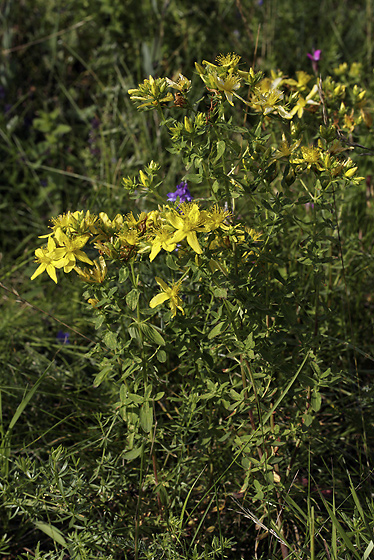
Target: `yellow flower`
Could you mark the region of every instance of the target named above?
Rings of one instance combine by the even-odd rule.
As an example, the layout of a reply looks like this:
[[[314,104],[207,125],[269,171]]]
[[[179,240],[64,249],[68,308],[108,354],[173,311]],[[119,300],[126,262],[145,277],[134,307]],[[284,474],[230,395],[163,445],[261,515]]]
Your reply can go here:
[[[320,104],[312,99],[317,92],[318,88],[317,84],[315,84],[309,94],[304,99],[303,97],[299,95],[298,98],[297,102],[295,106],[290,112],[292,116],[296,114],[297,112],[298,117],[301,118],[303,114],[304,110],[307,105],[316,105]]]
[[[176,243],[171,243],[171,239],[173,232],[169,228],[165,227],[156,232],[155,236],[151,242],[152,248],[150,255],[150,261],[153,261],[160,251],[163,249],[169,252],[173,251],[176,247]]]
[[[208,67],[215,68],[219,67],[224,68],[230,68],[232,69],[236,67],[239,62],[241,57],[235,53],[230,53],[226,55],[220,54],[215,58],[217,65],[205,60],[201,61],[203,65]],[[199,66],[196,62],[194,66]]]
[[[74,238],[70,238],[59,228],[55,231],[55,236],[59,244],[63,250],[66,258],[67,262],[64,267],[64,272],[69,273],[76,265],[76,259],[89,264],[92,265],[93,263],[81,249],[85,245],[89,238],[89,235],[81,235]]]
[[[104,258],[101,255],[99,258],[99,263],[96,259],[94,262],[94,268],[89,269],[87,268],[82,269],[76,266],[74,269],[78,274],[84,282],[93,283],[102,283],[105,278],[107,270],[107,266]]]
[[[218,207],[218,205],[214,205],[212,209],[207,213],[206,219],[204,225],[206,231],[212,231],[218,229],[220,226],[224,225],[224,221],[231,215],[230,211]]]
[[[54,232],[57,228],[61,228],[69,233],[73,232],[80,233],[85,233],[89,231],[93,233],[98,233],[95,227],[95,223],[97,220],[97,216],[93,214],[92,215],[88,209],[87,212],[82,211],[68,212],[59,216],[56,218],[52,218],[53,228]]]
[[[338,76],[342,76],[343,75],[347,72],[348,68],[348,64],[345,62],[341,64],[340,63],[339,67],[333,69],[334,74]]]
[[[301,150],[302,158],[298,158],[291,160],[290,159],[290,163],[297,164],[306,164],[306,169],[310,169],[313,164],[320,172],[324,169],[321,165],[321,161],[322,155],[321,151],[317,148],[312,146],[306,147],[308,146],[303,146],[299,149]]]
[[[172,312],[173,318],[176,314],[178,308],[184,315],[184,311],[182,307],[182,301],[178,294],[182,282],[174,283],[169,287],[161,278],[157,277],[155,279],[162,289],[161,293],[153,297],[149,305],[152,309],[153,308],[169,300],[169,305]]]
[[[262,92],[260,93],[266,94],[272,91],[278,91],[282,93],[279,87],[283,84],[284,80],[282,76],[281,75],[277,75],[274,71],[271,71],[271,77],[266,77],[261,80],[258,85],[258,89]]]
[[[224,93],[229,103],[233,106],[232,98],[236,90],[240,88],[240,78],[232,73],[229,73],[228,77],[222,78],[218,76],[216,78],[217,89]]]
[[[230,53],[225,55],[221,54],[220,54],[216,57],[216,61],[219,66],[222,67],[235,68],[239,62],[241,57],[235,53]]]
[[[195,203],[182,203],[179,208],[179,213],[176,211],[167,212],[167,219],[176,230],[169,243],[179,243],[185,238],[190,246],[196,253],[201,254],[202,250],[197,239],[196,232],[204,231],[203,225],[206,220],[206,212],[201,212],[197,204]]]
[[[157,106],[161,103],[165,103],[171,101],[173,97],[172,93],[166,91],[168,84],[166,78],[158,78],[154,79],[151,75],[149,79],[145,79],[143,83],[138,85],[138,88],[134,89],[129,89],[128,92],[131,100],[137,102],[138,109],[145,108],[152,108],[152,106]]]
[[[289,79],[285,80],[285,83],[289,85],[294,86],[300,91],[304,90],[305,89],[307,84],[310,80],[312,76],[303,71],[298,71],[297,73],[296,71],[297,81],[293,79]]]
[[[281,103],[283,102],[284,94],[278,87],[282,79],[279,77],[272,81],[269,79],[265,79],[260,82],[259,87],[255,88],[251,99],[250,106],[256,111],[262,112],[264,116],[266,116],[274,112],[278,113],[283,118],[291,119],[292,116]]]
[[[31,280],[33,280],[39,275],[46,271],[52,280],[57,284],[56,268],[61,268],[67,265],[68,260],[65,256],[65,249],[56,248],[56,244],[52,237],[48,237],[48,243],[47,248],[40,248],[36,249],[35,253],[36,261],[39,262],[39,266],[31,277]]]
[[[184,93],[188,92],[191,86],[191,81],[189,80],[184,76],[180,73],[178,79],[176,80],[172,80],[166,77],[166,81],[169,86],[170,87],[179,91],[180,92]]]
[[[257,242],[261,237],[262,235],[263,234],[257,231],[252,228],[247,227],[249,226],[244,226],[244,228],[246,232],[251,238],[254,242]]]
[[[283,133],[281,143],[280,143],[278,148],[274,154],[274,158],[277,159],[284,157],[289,157],[299,146],[301,142],[301,140],[299,140],[295,141],[292,145],[289,145],[289,144],[284,134]]]
[[[119,236],[120,241],[126,245],[134,246],[138,244],[139,242],[139,233],[137,230],[131,229],[129,231],[125,233],[121,233]]]

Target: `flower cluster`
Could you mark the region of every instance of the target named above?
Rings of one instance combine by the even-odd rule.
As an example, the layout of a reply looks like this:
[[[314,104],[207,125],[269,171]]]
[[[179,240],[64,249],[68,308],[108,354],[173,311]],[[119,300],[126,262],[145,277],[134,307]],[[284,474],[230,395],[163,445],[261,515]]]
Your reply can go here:
[[[167,200],[170,202],[177,202],[178,198],[180,202],[191,202],[193,198],[188,188],[187,182],[186,181],[182,181],[178,186],[177,184],[176,190],[175,192],[171,192],[167,194]]]
[[[214,63],[204,60],[200,64],[196,62],[195,66],[198,73],[211,97],[211,108],[226,101],[233,107],[235,101],[241,102],[254,112],[266,117],[278,116],[289,121],[302,118],[306,112],[315,112],[323,102],[321,93],[333,111],[334,122],[343,132],[351,133],[362,121],[370,128],[372,123],[371,109],[368,105],[365,91],[357,86],[353,88],[354,102],[354,112],[348,112],[344,102],[345,84],[336,85],[330,78],[326,78],[321,86],[317,77],[318,64],[321,58],[321,49],[316,49],[306,55],[311,61],[315,77],[303,71],[296,72],[296,79],[288,78],[277,72],[271,72],[270,77],[264,77],[262,72],[254,72],[253,68],[246,70],[240,69],[240,56],[234,53],[218,56]],[[146,110],[155,108],[161,112],[163,107],[173,100],[176,107],[190,109],[191,105],[187,97],[191,89],[191,81],[181,74],[174,80],[167,78],[155,78],[151,76],[136,88],[128,91],[130,97],[140,109]],[[185,115],[183,123],[175,121],[169,128],[174,142],[180,139],[197,141],[197,137],[204,132],[207,116],[197,112],[194,117]],[[342,65],[335,71],[339,75],[344,74],[348,69]],[[349,75],[357,77],[358,69],[352,66]],[[239,93],[240,88],[249,88],[243,98]],[[177,91],[173,94],[168,88]],[[333,106],[340,102],[337,106],[335,111]]]
[[[243,243],[247,239],[254,240],[254,235],[239,224],[234,225],[230,223],[230,212],[216,205],[204,210],[195,202],[191,202],[192,197],[185,182],[181,182],[174,193],[169,193],[169,198],[173,200],[179,199],[180,204],[174,207],[167,205],[147,213],[143,212],[136,217],[131,213],[125,215],[117,214],[112,221],[104,211],[97,216],[83,211],[70,212],[52,219],[51,233],[41,237],[48,238],[47,245],[35,250],[35,259],[39,266],[31,277],[32,281],[45,271],[57,284],[56,270],[62,269],[66,274],[74,270],[83,281],[92,284],[100,284],[104,282],[107,275],[109,264],[117,263],[120,267],[147,254],[151,262],[163,251],[170,252],[175,251],[177,246],[184,249],[177,254],[184,254],[190,250],[200,256],[205,250],[212,251],[217,255],[232,248],[231,242]],[[178,294],[180,282],[169,287],[160,279],[156,278],[163,291],[160,295],[153,298],[151,302],[151,308],[168,300],[174,314],[182,306]],[[81,269],[80,262],[89,265]],[[94,251],[99,254],[94,258]]]
[[[186,105],[185,97],[191,86],[191,82],[180,73],[177,80],[172,80],[168,78],[157,78],[155,79],[151,76],[142,83],[138,85],[138,88],[128,90],[131,100],[137,104],[138,109],[145,109],[145,110],[159,107],[163,104],[167,103],[174,99],[175,105],[182,107]],[[174,98],[172,93],[166,90],[170,88],[177,90]]]
[[[139,84],[137,88],[127,90],[131,100],[137,104],[138,109],[151,109],[158,106],[161,104],[166,103],[173,99],[173,97],[171,93],[167,91],[168,84],[165,78],[158,78],[154,79],[151,75],[149,78],[144,80],[143,84]]]
[[[233,106],[233,96],[240,99],[245,103],[245,101],[235,92],[240,88],[242,81],[242,77],[238,70],[238,65],[241,57],[234,53],[226,55],[219,55],[216,59],[217,65],[207,61],[203,61],[201,66],[195,62],[195,66],[201,78],[204,82],[208,90],[221,97],[224,95],[229,103]]]

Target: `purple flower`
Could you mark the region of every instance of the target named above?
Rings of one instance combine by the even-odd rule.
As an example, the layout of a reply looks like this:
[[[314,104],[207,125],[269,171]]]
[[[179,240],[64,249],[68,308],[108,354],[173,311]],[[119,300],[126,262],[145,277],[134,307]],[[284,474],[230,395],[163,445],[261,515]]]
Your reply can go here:
[[[317,73],[318,69],[318,63],[320,59],[321,55],[321,50],[319,49],[315,50],[314,48],[312,54],[308,53],[307,54],[308,58],[312,61],[312,67],[314,72]]]
[[[61,330],[59,330],[56,337],[57,341],[58,342],[62,344],[68,344],[70,343],[70,339],[69,341],[70,336],[69,332],[64,332]]]
[[[187,183],[186,181],[182,181],[178,186],[177,184],[176,190],[175,192],[171,192],[167,194],[167,200],[171,202],[176,202],[179,196],[179,200],[182,204],[182,202],[188,202],[192,201],[193,198],[188,188]]]
[[[307,53],[308,58],[312,60],[313,61],[317,62],[320,60],[321,54],[321,50],[317,50],[313,49],[313,54]]]

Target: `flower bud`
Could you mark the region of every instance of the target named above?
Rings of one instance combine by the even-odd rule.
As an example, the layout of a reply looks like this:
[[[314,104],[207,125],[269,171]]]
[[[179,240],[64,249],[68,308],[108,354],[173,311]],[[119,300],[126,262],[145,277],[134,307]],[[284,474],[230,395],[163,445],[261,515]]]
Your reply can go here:
[[[142,184],[146,187],[148,186],[148,178],[146,174],[141,170],[140,169],[139,174],[140,180]]]
[[[185,115],[184,122],[184,126],[187,132],[191,133],[193,132],[193,128],[192,121],[186,116]]]
[[[351,168],[346,171],[344,175],[345,177],[350,178],[355,174],[358,168],[357,166],[352,168]]]

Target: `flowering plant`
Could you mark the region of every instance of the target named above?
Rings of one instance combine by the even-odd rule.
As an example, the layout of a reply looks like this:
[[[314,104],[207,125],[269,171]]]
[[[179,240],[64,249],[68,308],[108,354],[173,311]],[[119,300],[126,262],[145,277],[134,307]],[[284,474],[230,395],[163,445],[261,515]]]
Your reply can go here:
[[[123,186],[142,209],[110,217],[105,212],[71,211],[54,218],[45,245],[35,250],[37,265],[32,280],[45,272],[57,283],[57,274],[75,272],[86,285],[84,297],[93,310],[100,340],[88,354],[99,369],[93,384],[111,383],[118,395],[114,407],[126,427],[123,460],[130,462],[141,458],[140,478],[146,456],[152,456],[153,483],[161,512],[174,493],[165,475],[157,468],[158,460],[165,466],[174,453],[173,429],[183,424],[183,440],[176,452],[182,454],[192,447],[193,460],[201,461],[202,473],[208,464],[219,463],[223,484],[229,484],[220,452],[229,449],[233,468],[238,469],[235,490],[243,494],[254,484],[253,501],[273,493],[277,505],[290,480],[293,457],[321,408],[323,390],[337,381],[326,359],[326,335],[331,314],[334,281],[341,273],[333,256],[342,252],[336,212],[336,193],[343,194],[361,181],[357,166],[349,156],[352,152],[349,138],[370,123],[371,108],[364,89],[352,87],[353,102],[347,95],[346,85],[328,78],[323,82],[301,70],[294,79],[273,71],[269,77],[241,66],[239,55],[230,54],[196,64],[197,79],[202,81],[206,96],[197,100],[193,78],[149,78],[127,93],[140,111],[156,110],[170,140],[168,148],[177,162],[182,180],[172,192],[168,181],[164,187],[159,164],[152,161],[134,177],[124,177]],[[147,195],[157,192],[160,205],[150,203]],[[320,51],[314,51],[312,61],[319,62]],[[276,505],[276,520],[281,519],[281,508]],[[296,231],[303,241],[295,248]],[[206,473],[206,484],[211,491],[213,484]]]

